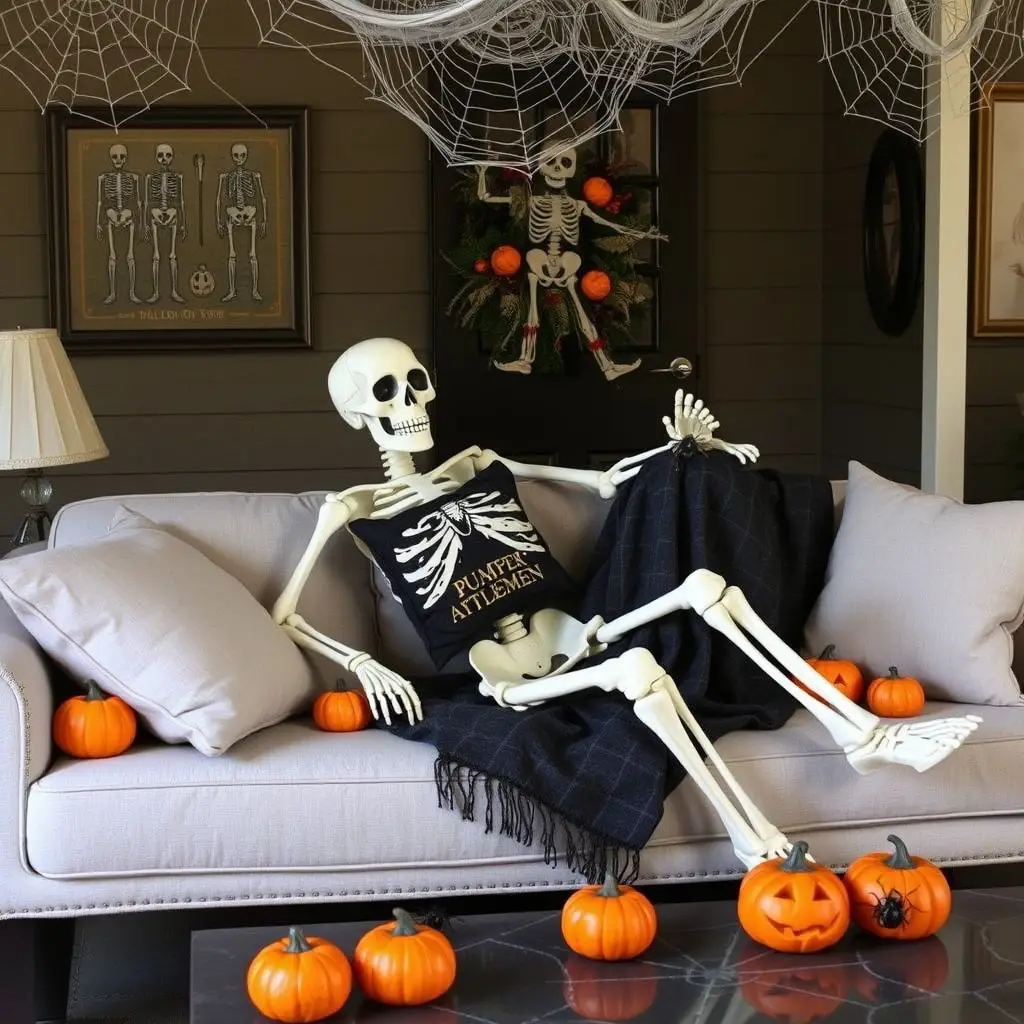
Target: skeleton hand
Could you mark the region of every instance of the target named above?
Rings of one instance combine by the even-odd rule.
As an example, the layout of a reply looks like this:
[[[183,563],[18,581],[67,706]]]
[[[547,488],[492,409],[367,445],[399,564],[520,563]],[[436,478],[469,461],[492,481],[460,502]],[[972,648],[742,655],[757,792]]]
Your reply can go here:
[[[183,221],[180,228],[179,236],[180,240],[184,241],[187,237],[188,232],[187,225]]]
[[[410,724],[423,718],[421,704],[418,696],[410,683],[402,677],[379,663],[367,653],[353,659],[349,667],[363,688],[375,719],[383,717],[386,724],[391,725],[391,708],[398,715],[407,714]]]
[[[227,227],[225,223],[218,221],[216,227],[217,235],[221,238],[225,238],[227,234]]]
[[[267,222],[268,221],[264,220],[260,222],[258,230],[260,239],[266,238],[267,230]]]
[[[98,221],[97,221],[95,230],[97,241],[103,241],[103,231],[102,224]]]
[[[142,228],[142,237],[144,241],[149,242],[151,239],[151,227],[149,221],[144,221]]]
[[[713,432],[720,424],[703,401],[679,388],[675,395],[673,419],[665,415],[662,420],[670,441],[678,442],[687,437],[692,437],[699,447],[707,447],[713,439]]]
[[[756,446],[749,444],[733,444],[713,437],[709,443],[711,448],[722,451],[735,457],[743,464],[748,460],[752,463],[758,460],[760,454],[759,450]]]

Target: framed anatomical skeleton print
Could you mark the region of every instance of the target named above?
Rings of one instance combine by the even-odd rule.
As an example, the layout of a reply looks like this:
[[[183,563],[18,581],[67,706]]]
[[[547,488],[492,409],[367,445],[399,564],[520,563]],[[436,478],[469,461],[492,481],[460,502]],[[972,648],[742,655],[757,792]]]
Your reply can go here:
[[[71,350],[110,351],[299,346],[310,345],[307,110],[293,108],[154,108],[133,116],[115,131],[83,111],[52,110],[48,115],[48,153],[52,316],[65,345]]]

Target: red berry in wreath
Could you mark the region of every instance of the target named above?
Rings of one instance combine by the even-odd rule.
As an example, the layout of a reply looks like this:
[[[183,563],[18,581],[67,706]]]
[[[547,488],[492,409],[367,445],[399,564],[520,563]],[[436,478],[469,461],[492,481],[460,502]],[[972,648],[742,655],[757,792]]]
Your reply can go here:
[[[491,267],[498,276],[511,276],[519,271],[522,261],[522,257],[518,250],[510,245],[501,245],[496,248],[491,255],[490,262]]]
[[[599,302],[607,298],[612,289],[611,277],[605,272],[598,270],[592,270],[585,273],[580,283],[581,290],[585,296],[592,301]]]
[[[473,265],[475,272],[479,274],[485,273],[489,267],[489,261],[483,258],[478,258]]]

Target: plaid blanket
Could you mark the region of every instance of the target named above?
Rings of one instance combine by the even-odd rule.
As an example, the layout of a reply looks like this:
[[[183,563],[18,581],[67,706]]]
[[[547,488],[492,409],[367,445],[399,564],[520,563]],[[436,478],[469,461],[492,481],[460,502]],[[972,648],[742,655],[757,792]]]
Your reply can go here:
[[[501,708],[477,693],[477,676],[468,674],[415,680],[423,702],[424,721],[381,726],[400,736],[433,745],[438,751],[435,767],[439,804],[527,845],[540,841],[548,863],[556,863],[561,849],[569,867],[595,882],[610,868],[623,882],[637,877],[640,853],[660,820],[665,797],[684,778],[684,770],[634,714],[631,701],[616,693],[586,691],[521,712]],[[742,589],[755,610],[780,637],[799,650],[804,623],[822,586],[833,534],[833,503],[829,482],[822,477],[745,467],[724,452],[666,452],[647,461],[637,476],[620,488],[595,548],[588,574],[568,609],[584,621],[599,613],[606,622],[675,588],[694,568],[707,567]],[[646,646],[671,675],[704,729],[713,740],[734,729],[778,729],[797,707],[796,702],[694,612],[678,612],[632,632],[600,656],[609,659],[631,646]]]

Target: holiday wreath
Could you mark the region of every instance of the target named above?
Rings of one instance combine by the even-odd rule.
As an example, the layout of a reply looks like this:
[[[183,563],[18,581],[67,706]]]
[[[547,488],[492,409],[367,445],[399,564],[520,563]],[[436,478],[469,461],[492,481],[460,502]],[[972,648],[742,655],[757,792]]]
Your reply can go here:
[[[607,378],[613,379],[639,366],[639,360],[617,364],[611,357],[615,350],[633,344],[638,326],[649,313],[654,292],[649,277],[641,272],[638,248],[645,239],[665,239],[650,223],[651,191],[628,180],[637,168],[625,163],[611,164],[591,154],[578,161],[571,149],[540,167],[540,184],[513,167],[474,168],[462,174],[456,190],[465,216],[458,246],[443,255],[461,283],[446,311],[463,327],[480,332],[491,351],[494,367],[515,372],[564,372],[564,343],[574,334],[581,348],[590,351]]]

